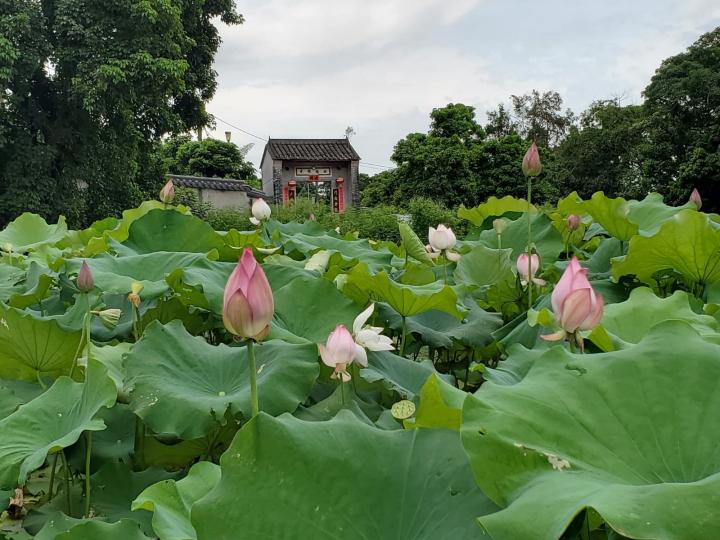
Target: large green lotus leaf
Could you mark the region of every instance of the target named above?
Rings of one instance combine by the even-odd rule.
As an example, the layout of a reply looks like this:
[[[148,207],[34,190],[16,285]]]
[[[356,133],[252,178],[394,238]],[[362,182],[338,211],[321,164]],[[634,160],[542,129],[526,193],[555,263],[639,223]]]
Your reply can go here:
[[[428,377],[437,373],[431,361],[427,360],[418,362],[396,355],[389,351],[368,351],[368,367],[361,370],[360,375],[364,380],[369,382],[382,381],[388,389],[396,391],[405,399],[411,399],[420,392]],[[440,375],[447,380],[452,380],[452,376]]]
[[[353,383],[344,385],[334,384],[335,389],[326,397],[308,406],[300,406],[293,414],[297,418],[307,421],[327,421],[333,418],[342,410],[349,411],[362,421],[372,426],[386,410],[377,402],[377,394],[373,395],[360,390],[356,391],[352,388],[359,382],[357,376]],[[402,427],[393,419],[396,428]]]
[[[678,212],[684,209],[696,209],[695,203],[687,202],[685,205],[678,207],[669,206],[664,203],[662,195],[655,193],[650,193],[641,201],[629,201],[629,212],[628,217],[630,221],[638,225],[640,235],[649,236],[655,234],[661,225],[666,221],[674,216]]]
[[[468,394],[434,374],[427,379],[423,386],[419,398],[420,403],[413,418],[404,421],[405,428],[446,428],[459,431],[461,424],[463,402]]]
[[[299,232],[290,236],[283,235],[280,242],[285,252],[289,254],[295,251],[308,257],[319,249],[340,253],[345,259],[360,260],[374,270],[386,268],[390,265],[393,256],[391,252],[386,249],[373,249],[368,240],[346,240],[328,235],[310,236]]]
[[[23,283],[14,294],[9,297],[8,304],[19,309],[24,309],[36,305],[42,306],[42,301],[48,297],[50,288],[54,281],[54,276],[52,271],[34,261],[33,260],[28,268],[27,274]]]
[[[494,540],[556,540],[576,515],[590,507],[615,530],[630,538],[679,540],[720,537],[720,455],[717,442],[720,435],[720,397],[717,381],[720,377],[720,347],[703,339],[686,322],[672,321],[658,325],[638,344],[626,350],[590,355],[574,355],[558,345],[539,358],[521,383],[510,386],[483,385],[474,397],[468,397],[464,405],[462,437],[481,489],[505,509],[479,518],[480,524]]]
[[[464,315],[458,308],[456,293],[451,287],[440,282],[419,286],[405,285],[392,280],[388,274],[384,271],[371,276],[363,265],[357,265],[348,275],[348,284],[368,292],[374,299],[384,301],[402,316],[408,317],[426,311],[435,309],[448,313],[459,319],[463,319]]]
[[[20,405],[27,403],[34,399],[43,392],[42,388],[39,384],[16,380],[0,380],[0,419],[5,418],[17,410]]]
[[[547,350],[540,348],[529,349],[516,342],[513,346],[508,347],[507,358],[498,363],[495,368],[485,367],[481,370],[484,379],[494,384],[501,385],[512,385],[518,383],[525,377],[532,367],[537,359],[544,354]]]
[[[86,260],[92,272],[96,286],[105,293],[122,294],[128,294],[134,281],[140,282],[144,286],[141,295],[143,299],[148,300],[161,295],[170,290],[165,278],[177,269],[186,269],[196,266],[203,266],[207,260],[203,254],[158,252],[141,255],[117,257],[106,254],[101,255],[95,258]],[[83,260],[77,260],[68,261],[68,271],[77,273]]]
[[[0,377],[9,379],[34,380],[40,375],[55,377],[69,372],[81,339],[81,332],[64,331],[56,320],[40,320],[25,312],[0,304]]]
[[[222,236],[215,231],[208,223],[194,216],[173,211],[157,210],[152,210],[142,217],[133,222],[130,227],[128,237],[121,245],[116,248],[118,256],[144,254],[159,252],[179,252],[206,253],[216,250],[230,258],[237,259],[241,252],[227,247]]]
[[[115,403],[116,395],[115,386],[106,375],[103,367],[92,362],[88,376],[89,382],[77,383],[66,377],[59,377],[48,390],[7,417],[0,421],[0,488],[7,488],[23,485],[29,473],[42,465],[48,453],[56,452],[75,443],[84,431],[98,431],[106,428],[102,420],[93,418],[102,407],[110,407]]]
[[[220,480],[220,467],[212,463],[202,461],[197,463],[191,468],[186,477],[179,481],[167,480],[160,482],[149,487],[139,494],[132,504],[132,510],[144,509],[153,513],[152,526],[155,533],[161,540],[195,540],[197,536],[189,518],[193,504],[211,491]]]
[[[689,209],[679,212],[663,224],[655,235],[650,237],[637,236],[630,241],[629,248],[626,257],[613,260],[613,275],[617,279],[625,275],[636,275],[640,281],[651,283],[656,273],[664,271],[675,271],[681,274],[688,280],[695,283],[708,284],[720,281],[720,227],[712,221],[708,215]]]
[[[622,255],[622,244],[617,238],[604,238],[590,257],[586,260],[582,262],[582,266],[588,268],[591,278],[606,277],[610,276],[612,263],[612,259]],[[562,264],[555,263],[562,273],[568,265],[564,260]]]
[[[602,192],[597,192],[593,194],[590,200],[583,201],[575,191],[563,199],[559,201],[557,207],[560,212],[571,214],[588,214],[612,236],[622,241],[629,240],[638,233],[638,225],[629,219],[630,207],[628,201],[620,197],[613,199],[608,197]]]
[[[190,439],[203,436],[220,423],[224,423],[224,415],[228,409],[234,414],[241,412],[246,419],[250,417],[250,386],[246,347],[212,346],[202,338],[190,335],[178,320],[165,325],[153,323],[145,330],[142,338],[126,356],[127,384],[130,389],[130,406],[154,432]],[[294,410],[309,394],[319,370],[317,348],[315,344],[297,345],[271,340],[255,347],[258,372],[257,381],[261,409],[273,414]]]
[[[514,262],[511,261],[512,249],[493,249],[481,244],[474,247],[467,253],[463,254],[462,258],[457,264],[454,274],[456,282],[465,284],[474,290],[473,294],[497,308],[504,303],[516,299],[518,295],[516,275],[513,271]]]
[[[262,414],[243,427],[221,460],[222,475],[216,488],[192,507],[191,519],[199,540],[235,540],[269,538],[276,540],[305,538],[316,540],[344,539],[413,540],[468,539],[482,536],[472,517],[476,512],[491,511],[493,506],[475,485],[456,432],[442,429],[422,430],[383,430],[369,426],[347,411],[326,422],[306,422],[287,415],[277,418]]]
[[[5,227],[0,233],[0,245],[11,244],[13,252],[25,252],[34,250],[43,245],[53,245],[59,242],[67,233],[67,227],[64,216],[60,216],[57,224],[48,224],[41,216],[25,212]]]
[[[714,317],[695,313],[690,306],[690,297],[684,291],[676,291],[668,298],[658,298],[650,288],[641,287],[633,290],[628,300],[621,303],[608,305],[605,309],[602,324],[606,330],[618,338],[628,343],[639,343],[652,327],[664,321],[673,320],[682,320],[691,325],[699,334],[708,337],[720,338],[720,326]]]
[[[24,280],[26,273],[24,269],[6,264],[0,264],[0,302],[6,302],[13,295],[22,290],[21,282]]]
[[[133,471],[127,464],[108,462],[91,477],[92,493],[92,506],[95,515],[110,523],[124,519],[130,519],[140,524],[144,532],[151,536],[153,530],[151,524],[152,515],[144,509],[131,508],[132,501],[147,488],[162,481],[168,481],[179,476],[157,468],[152,468],[137,472]]]
[[[124,520],[114,523],[108,523],[99,520],[77,519],[68,517],[57,512],[35,536],[35,540],[150,540],[142,532],[138,523],[131,520]]]
[[[518,256],[527,250],[528,236],[528,213],[516,220],[509,222],[501,237],[501,246],[498,245],[498,238],[493,228],[486,230],[481,233],[477,242],[464,242],[463,245],[471,245],[479,243],[494,249],[512,249],[510,257],[513,262],[517,260]],[[565,247],[562,237],[549,217],[543,213],[530,213],[531,219],[533,242],[544,266],[556,260]]]
[[[492,196],[485,202],[476,207],[468,209],[461,205],[457,212],[460,218],[468,220],[478,227],[482,226],[485,220],[490,217],[501,216],[509,212],[526,212],[528,209],[528,202],[524,199],[518,199],[508,195],[501,198]]]
[[[277,326],[313,343],[325,343],[329,334],[338,324],[342,324],[351,329],[353,321],[360,311],[352,300],[340,292],[334,284],[324,279],[309,275],[304,275],[294,279],[282,287],[272,289],[275,302],[275,320],[272,328],[274,332]]]
[[[402,246],[407,254],[409,256],[419,261],[428,265],[432,265],[432,260],[424,245],[418,236],[406,222],[399,222],[399,230],[402,242]]]

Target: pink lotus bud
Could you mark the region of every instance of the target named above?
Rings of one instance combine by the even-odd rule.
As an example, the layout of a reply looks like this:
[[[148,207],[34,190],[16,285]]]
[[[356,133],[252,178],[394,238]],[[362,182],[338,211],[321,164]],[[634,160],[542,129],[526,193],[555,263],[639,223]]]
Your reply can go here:
[[[586,276],[588,270],[581,267],[576,257],[573,257],[552,293],[551,300],[553,311],[560,325],[565,333],[572,334],[579,330],[590,330],[599,324],[602,319],[604,306],[604,300],[602,296],[595,293]],[[543,336],[547,339],[554,339],[548,336]]]
[[[538,176],[542,170],[542,166],[537,146],[534,141],[526,153],[523,159],[522,166],[522,170],[525,176]]]
[[[344,382],[349,381],[351,377],[347,370],[347,366],[352,363],[357,353],[356,343],[353,337],[344,325],[339,324],[329,336],[325,345],[319,344],[318,347],[323,362],[330,367],[334,368],[334,372],[331,378],[339,378]]]
[[[175,195],[174,185],[172,181],[173,180],[169,180],[162,189],[159,194],[159,198],[162,203],[168,204],[172,203]]]
[[[692,192],[689,198],[689,202],[691,202],[695,204],[698,210],[700,210],[702,206],[702,200],[698,190],[695,188]]]
[[[532,256],[528,258],[528,253],[524,252],[517,258],[516,267],[519,275],[520,275],[523,286],[527,285],[528,282],[531,281],[541,286],[547,283],[543,280],[535,277],[540,265],[539,255],[533,253]],[[528,270],[530,270],[530,274],[528,274]]]
[[[566,222],[567,226],[570,231],[574,231],[578,229],[581,223],[581,219],[580,216],[574,214],[570,214],[567,218]]]
[[[86,293],[90,291],[94,288],[94,281],[92,273],[89,267],[84,260],[79,271],[77,278],[77,286],[80,291]]]
[[[226,329],[234,335],[248,339],[260,340],[267,334],[274,310],[274,301],[272,291],[269,283],[262,268],[257,262],[250,248],[246,248],[236,267],[230,276],[225,288],[223,302],[223,321]]]
[[[441,223],[436,229],[432,227],[429,228],[428,237],[429,243],[431,247],[438,251],[450,249],[454,247],[456,243],[456,237],[452,230]]]

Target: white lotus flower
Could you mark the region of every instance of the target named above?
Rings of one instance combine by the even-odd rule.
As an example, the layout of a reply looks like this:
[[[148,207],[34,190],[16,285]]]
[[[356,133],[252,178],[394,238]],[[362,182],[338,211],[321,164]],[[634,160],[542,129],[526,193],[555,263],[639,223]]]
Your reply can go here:
[[[438,251],[448,250],[454,247],[456,243],[456,237],[452,229],[447,227],[443,224],[439,224],[436,230],[433,226],[429,228],[428,239],[431,246]]]
[[[264,199],[258,197],[253,203],[251,211],[253,216],[258,222],[264,220],[268,219],[271,215],[271,210],[270,206],[266,203]]]
[[[366,349],[372,351],[386,351],[395,350],[390,337],[382,335],[383,328],[370,326],[365,326],[374,310],[374,303],[356,317],[353,324],[353,335],[356,345],[355,361],[363,367],[367,367],[368,363]]]

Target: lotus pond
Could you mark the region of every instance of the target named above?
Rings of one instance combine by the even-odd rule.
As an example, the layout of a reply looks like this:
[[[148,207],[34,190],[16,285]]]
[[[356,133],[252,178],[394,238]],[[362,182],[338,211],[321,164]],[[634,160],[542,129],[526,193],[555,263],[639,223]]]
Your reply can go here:
[[[265,218],[254,231],[216,231],[182,207],[152,201],[79,231],[24,213],[0,233],[0,539],[147,539],[427,540],[489,538],[499,540],[720,539],[720,217],[699,212],[695,203],[671,208],[655,193],[638,202],[595,195],[587,201],[572,194],[550,209],[508,197],[458,211],[471,225],[467,237],[455,240],[439,227],[431,250],[407,224],[400,224],[401,245],[327,232],[314,222],[284,224]],[[254,309],[255,273],[266,278],[270,290],[269,323],[253,342],[228,332]],[[234,271],[244,295],[233,309],[225,292]],[[534,257],[525,255],[530,228]]]

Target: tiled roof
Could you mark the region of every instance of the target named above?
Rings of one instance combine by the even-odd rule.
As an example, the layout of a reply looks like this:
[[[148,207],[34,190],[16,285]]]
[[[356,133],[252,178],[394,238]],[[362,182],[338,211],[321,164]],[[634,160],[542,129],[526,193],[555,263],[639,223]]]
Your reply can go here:
[[[359,160],[360,158],[350,143],[348,139],[271,139],[267,143],[264,154],[269,153],[273,159],[286,160],[331,161],[344,161]]]
[[[221,178],[216,178],[192,176],[169,174],[168,176],[176,186],[200,189],[211,189],[219,191],[242,191],[255,198],[262,197],[268,197],[265,193],[250,186],[241,180]]]

